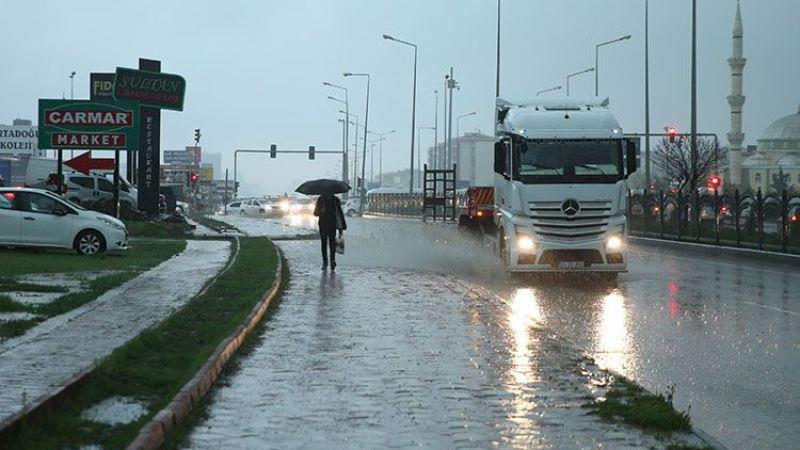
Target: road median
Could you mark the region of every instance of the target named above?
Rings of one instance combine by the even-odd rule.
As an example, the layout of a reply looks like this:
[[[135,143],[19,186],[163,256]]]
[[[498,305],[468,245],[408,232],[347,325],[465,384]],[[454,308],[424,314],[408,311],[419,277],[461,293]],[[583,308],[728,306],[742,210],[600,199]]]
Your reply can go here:
[[[59,402],[31,413],[0,434],[0,448],[76,448],[95,445],[105,448],[122,448],[129,445],[143,427],[157,416],[163,418],[162,410],[182,392],[188,392],[190,399],[196,399],[199,391],[207,389],[211,381],[195,383],[202,388],[191,393],[183,389],[199,376],[198,370],[206,371],[211,359],[227,359],[236,345],[220,350],[220,341],[229,342],[231,330],[242,331],[242,322],[252,316],[254,302],[264,303],[266,292],[273,292],[280,281],[280,259],[274,245],[266,238],[243,238],[237,259],[199,294],[161,323],[146,330],[99,362],[84,381],[62,396]],[[141,413],[128,420],[105,420],[102,416],[103,406],[108,402],[140,408]],[[217,364],[210,364],[212,371],[218,373]]]

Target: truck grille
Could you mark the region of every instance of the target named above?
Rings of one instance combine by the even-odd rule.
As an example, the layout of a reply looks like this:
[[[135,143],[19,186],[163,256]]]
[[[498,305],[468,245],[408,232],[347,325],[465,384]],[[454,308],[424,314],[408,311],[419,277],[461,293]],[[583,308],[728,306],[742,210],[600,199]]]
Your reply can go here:
[[[556,240],[571,241],[591,239],[602,234],[607,230],[612,206],[611,200],[587,200],[579,202],[579,209],[577,213],[569,215],[562,210],[563,201],[542,201],[529,203],[530,215],[533,220],[533,230],[536,234]]]

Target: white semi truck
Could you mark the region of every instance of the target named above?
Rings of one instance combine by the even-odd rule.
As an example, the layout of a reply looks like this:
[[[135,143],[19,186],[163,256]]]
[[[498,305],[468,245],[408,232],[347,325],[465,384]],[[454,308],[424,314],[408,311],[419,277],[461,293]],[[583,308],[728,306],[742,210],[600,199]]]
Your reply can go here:
[[[494,193],[496,236],[496,249],[510,272],[598,272],[611,279],[627,269],[624,251],[628,229],[626,215],[626,180],[637,168],[637,141],[624,137],[621,128],[608,107],[608,100],[593,99],[588,101],[562,99],[515,103],[498,98],[494,174]]]

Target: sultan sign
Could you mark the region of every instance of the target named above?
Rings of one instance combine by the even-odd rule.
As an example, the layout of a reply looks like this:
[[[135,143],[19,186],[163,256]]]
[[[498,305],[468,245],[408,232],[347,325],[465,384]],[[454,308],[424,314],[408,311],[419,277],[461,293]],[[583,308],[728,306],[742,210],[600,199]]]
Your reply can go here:
[[[111,103],[82,100],[59,100],[39,99],[39,148],[68,149],[111,150],[134,149],[138,148],[139,135],[138,116],[139,108],[137,103],[120,101]]]
[[[184,78],[179,75],[162,73],[154,71],[140,70],[117,67],[113,89],[114,98],[118,100],[130,100],[139,101],[142,106],[164,109],[182,111],[183,107],[186,84]]]

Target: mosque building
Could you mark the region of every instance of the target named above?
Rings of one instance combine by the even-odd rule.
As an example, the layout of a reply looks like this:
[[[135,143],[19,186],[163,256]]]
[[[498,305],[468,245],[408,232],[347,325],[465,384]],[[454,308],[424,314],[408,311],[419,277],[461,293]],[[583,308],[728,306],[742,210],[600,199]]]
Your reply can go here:
[[[742,130],[742,112],[745,101],[743,93],[743,73],[747,60],[743,56],[743,28],[740,8],[738,2],[733,32],[733,55],[728,60],[731,71],[731,93],[728,97],[731,117],[731,129],[727,136],[729,144],[728,155],[728,169],[725,175],[726,184],[736,186],[746,190],[754,190],[761,189],[764,193],[776,190],[776,186],[784,186],[794,190],[800,190],[800,106],[796,113],[787,115],[773,122],[758,140],[755,152],[749,155],[743,155],[743,144],[745,136]]]

